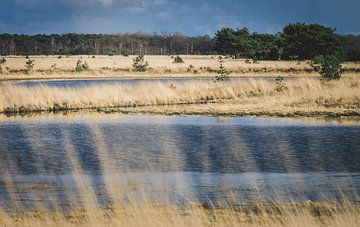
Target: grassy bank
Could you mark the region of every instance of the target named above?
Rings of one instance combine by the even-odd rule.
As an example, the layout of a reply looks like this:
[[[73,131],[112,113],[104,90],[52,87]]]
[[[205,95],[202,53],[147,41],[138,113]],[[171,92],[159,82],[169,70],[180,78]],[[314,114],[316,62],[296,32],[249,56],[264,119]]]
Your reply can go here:
[[[288,205],[274,204],[251,205],[231,207],[218,206],[208,207],[199,206],[199,205],[176,206],[156,204],[134,204],[129,206],[93,209],[89,210],[84,209],[64,212],[58,211],[42,211],[10,213],[0,212],[0,225],[11,226],[116,226],[310,226],[343,226],[354,227],[360,225],[360,210],[358,206],[350,203],[341,204],[327,203],[318,203],[308,202],[303,204],[292,204]]]
[[[359,91],[360,77],[349,77],[338,81],[326,82],[314,78],[290,80],[277,83],[273,80],[260,79],[256,80],[232,81],[224,83],[216,83],[209,81],[189,81],[173,83],[167,82],[141,82],[133,84],[96,85],[74,88],[61,88],[41,86],[26,87],[5,83],[0,86],[0,113],[27,113],[39,111],[49,111],[91,109],[103,112],[147,113],[170,114],[200,114],[223,115],[260,115],[293,116],[360,116],[360,95]]]
[[[142,78],[165,77],[214,77],[218,68],[217,56],[182,56],[184,63],[173,63],[174,59],[169,56],[145,56],[145,60],[149,62],[150,68],[147,72],[143,73],[133,72],[132,59],[136,56],[123,57],[125,56],[85,56],[29,56],[34,60],[34,67],[30,72],[26,72],[25,63],[28,60],[23,56],[12,56],[6,57],[6,63],[2,65],[2,74],[0,74],[0,80],[17,80],[40,79],[73,79],[96,78]],[[225,59],[225,65],[232,77],[273,77],[279,75],[286,77],[319,77],[305,61],[261,61],[257,63],[246,63],[244,59],[230,59]],[[360,74],[360,63],[354,62],[349,62],[344,64],[345,76],[356,75]],[[90,69],[80,72],[75,71],[76,62],[80,59],[88,63]]]

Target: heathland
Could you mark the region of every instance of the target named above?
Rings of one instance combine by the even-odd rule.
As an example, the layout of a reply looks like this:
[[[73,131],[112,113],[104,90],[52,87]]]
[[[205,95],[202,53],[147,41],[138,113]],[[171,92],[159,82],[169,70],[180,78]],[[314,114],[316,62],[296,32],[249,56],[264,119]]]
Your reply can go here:
[[[145,56],[145,60],[148,61],[150,69],[145,72],[136,72],[132,66],[134,56],[103,56],[81,55],[79,56],[29,56],[30,59],[34,60],[34,66],[29,72],[25,65],[27,60],[24,56],[6,56],[6,62],[2,65],[2,74],[0,74],[0,80],[23,80],[30,79],[34,80],[45,79],[74,79],[109,78],[150,78],[173,77],[193,78],[196,77],[214,77],[217,73],[218,67],[217,56],[213,55],[189,55],[181,56],[184,62],[175,64],[172,56]],[[227,58],[224,63],[231,77],[275,77],[279,76],[286,77],[319,77],[318,73],[314,72],[306,61],[259,61],[254,63],[241,59],[235,59]],[[360,71],[360,62],[347,62],[343,64],[344,76],[357,75]],[[89,69],[76,72],[76,66],[78,60],[88,63]]]
[[[229,73],[230,81],[214,83],[213,78],[217,75],[218,65],[217,56],[182,56],[184,63],[173,63],[173,59],[169,56],[145,56],[145,60],[149,62],[150,69],[145,72],[135,72],[132,66],[134,57],[114,56],[64,56],[60,58],[56,56],[30,56],[34,61],[34,67],[29,71],[24,66],[27,59],[23,57],[8,57],[3,67],[3,72],[0,76],[4,81],[0,86],[0,113],[27,113],[37,111],[51,111],[88,109],[106,112],[177,114],[249,115],[304,116],[360,116],[359,74],[360,64],[356,62],[348,62],[343,65],[343,76],[340,80],[332,81],[321,80],[319,74],[313,71],[306,61],[262,61],[255,63],[249,63],[242,59],[225,59],[225,66]],[[144,79],[131,84],[98,84],[82,87],[75,87],[21,86],[10,80],[63,79],[93,79],[96,78],[110,79],[119,78],[129,78]],[[170,81],[147,81],[146,78],[180,78],[192,79],[202,77],[209,78],[208,80]],[[79,71],[75,70],[78,59],[87,63],[89,68]],[[274,80],[279,76],[286,78],[281,81]],[[246,79],[234,79],[246,76]]]

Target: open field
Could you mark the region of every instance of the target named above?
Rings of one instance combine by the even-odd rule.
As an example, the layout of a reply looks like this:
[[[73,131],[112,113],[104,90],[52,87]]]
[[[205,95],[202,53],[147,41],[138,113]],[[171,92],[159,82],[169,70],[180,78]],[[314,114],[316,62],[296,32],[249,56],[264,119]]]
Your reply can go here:
[[[359,89],[360,77],[347,77],[339,81],[325,82],[315,78],[286,80],[278,85],[275,80],[255,79],[217,83],[210,81],[159,82],[141,82],[133,84],[115,84],[95,85],[73,88],[62,88],[42,86],[25,87],[7,83],[0,84],[0,113],[26,113],[38,111],[49,111],[91,109],[103,112],[145,113],[168,114],[200,114],[223,115],[266,115],[289,116],[360,116],[360,96]]]
[[[170,56],[145,56],[145,60],[149,62],[150,70],[144,73],[134,72],[132,66],[132,59],[136,56],[123,57],[125,56],[93,56],[84,55],[82,56],[61,56],[59,59],[58,56],[30,56],[30,58],[35,60],[35,65],[33,70],[28,73],[25,70],[25,63],[27,59],[23,56],[6,56],[6,63],[2,65],[3,72],[0,76],[0,80],[48,79],[115,78],[142,78],[165,77],[214,77],[218,68],[217,56],[192,56],[190,55],[182,56],[184,63],[176,64]],[[245,59],[229,59],[225,59],[225,64],[232,77],[275,77],[279,75],[286,77],[318,77],[318,74],[313,72],[306,61],[259,61],[259,63],[245,63]],[[360,73],[360,62],[349,62],[344,64],[344,76],[356,75]],[[81,59],[89,64],[90,70],[79,72],[74,71],[78,59]]]

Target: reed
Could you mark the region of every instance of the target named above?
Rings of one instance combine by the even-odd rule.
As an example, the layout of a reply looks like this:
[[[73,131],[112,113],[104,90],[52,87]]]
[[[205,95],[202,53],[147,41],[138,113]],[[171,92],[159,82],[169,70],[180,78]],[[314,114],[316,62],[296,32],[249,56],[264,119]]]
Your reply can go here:
[[[6,216],[0,215],[0,224],[7,226],[111,226],[307,226],[311,227],[320,226],[344,226],[355,227],[360,225],[360,211],[359,207],[352,204],[342,204],[308,203],[303,205],[299,204],[283,205],[279,204],[270,206],[260,205],[243,208],[237,208],[215,207],[211,209],[196,205],[180,206],[167,206],[156,204],[139,204],[126,207],[121,207],[87,210],[82,209],[66,212],[55,212],[43,211],[11,213]]]
[[[140,82],[133,84],[96,85],[72,88],[61,88],[41,86],[26,87],[4,82],[0,87],[0,113],[26,113],[36,111],[48,111],[82,109],[97,109],[104,112],[113,107],[112,111],[133,112],[166,113],[171,114],[177,113],[195,114],[233,114],[237,115],[248,114],[278,115],[285,114],[321,115],[322,113],[344,115],[359,115],[360,99],[359,87],[360,81],[359,77],[348,77],[339,81],[325,82],[318,79],[296,79],[285,81],[285,88],[279,91],[275,81],[262,79],[251,79],[240,81],[233,81],[222,83],[216,83],[209,81],[192,81],[172,83],[166,82]]]

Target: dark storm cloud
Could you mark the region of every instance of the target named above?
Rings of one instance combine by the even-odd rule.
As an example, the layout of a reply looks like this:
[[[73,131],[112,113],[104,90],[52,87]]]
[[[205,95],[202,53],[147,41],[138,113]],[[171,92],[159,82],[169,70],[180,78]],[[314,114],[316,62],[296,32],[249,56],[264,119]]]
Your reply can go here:
[[[360,34],[360,0],[345,0],[341,1],[333,0],[295,0],[291,1],[281,0],[256,0],[252,1],[232,0],[198,0],[113,0],[0,0],[0,33],[23,33],[27,34],[44,33],[63,33],[68,32],[91,33],[109,33],[142,31],[149,32],[173,32],[178,31],[189,35],[212,34],[218,29],[225,26],[236,27],[248,27],[251,31],[275,33],[281,31],[282,27],[290,22],[301,21],[311,23],[319,23],[336,28],[341,33]]]

